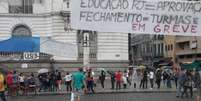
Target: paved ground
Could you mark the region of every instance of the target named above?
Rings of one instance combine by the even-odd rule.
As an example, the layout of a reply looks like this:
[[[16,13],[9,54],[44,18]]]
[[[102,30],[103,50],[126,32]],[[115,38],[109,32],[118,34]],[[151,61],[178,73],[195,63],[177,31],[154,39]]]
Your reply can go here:
[[[101,92],[101,94],[105,93],[103,94],[108,93],[129,93],[127,92],[134,93],[154,93],[152,92],[157,93],[159,92],[164,93],[168,93],[172,92],[171,93],[176,91],[176,88],[173,82],[172,86],[174,87],[170,88],[167,88],[162,82],[161,84],[161,88],[159,89],[156,88],[156,84],[154,88],[155,89],[150,89],[150,85],[148,82],[148,88],[146,89],[139,88],[139,84],[137,87],[137,88],[132,87],[134,86],[129,86],[125,89],[117,90],[111,90],[110,80],[106,80],[105,84],[105,88],[104,89],[102,88],[100,83],[95,83],[98,85],[95,88],[95,92],[100,94]],[[65,94],[67,93],[65,89],[65,85],[62,85],[62,91],[56,92],[38,92],[39,95],[48,95],[53,94],[51,95],[60,94]]]
[[[146,89],[140,89],[139,87],[139,83],[137,84],[137,88],[134,88],[132,84],[132,86],[127,86],[127,87],[126,89],[122,89],[118,91],[109,89],[111,88],[111,84],[109,83],[111,83],[109,79],[108,78],[105,82],[105,87],[104,89],[102,88],[100,83],[98,82],[96,82],[96,85],[98,86],[94,87],[94,88],[97,93],[101,93],[114,92],[142,92],[147,91],[145,92],[149,91],[147,92],[156,91],[169,91],[167,92],[172,91],[170,92],[175,91],[176,91],[176,88],[174,83],[172,81],[172,88],[167,88],[161,81],[161,88],[159,89],[157,89],[156,85],[154,85],[154,89],[151,90],[150,88],[150,84],[148,81],[148,88]],[[62,85],[62,91],[60,92],[65,93],[66,89],[65,91],[65,85]]]
[[[122,93],[120,94],[104,94],[86,95],[82,96],[82,100],[80,101],[195,101],[194,98],[186,98],[180,99],[182,98],[176,98],[174,93]],[[8,97],[8,101],[70,101],[70,95],[52,95],[50,96],[38,96],[20,97]]]
[[[134,86],[129,86],[125,89],[117,90],[111,90],[110,87],[111,89],[110,81],[108,78],[105,83],[105,87],[104,89],[102,88],[100,83],[95,83],[98,85],[95,88],[95,92],[99,94],[103,94],[118,93],[174,93],[176,92],[176,88],[174,83],[172,83],[172,88],[167,88],[161,81],[161,89],[157,89],[156,86],[156,84],[154,88],[155,89],[150,89],[150,85],[148,82],[148,88],[146,89],[139,88],[139,84],[138,83],[137,88],[132,87]],[[62,91],[52,92],[37,92],[37,94],[41,96],[48,95],[56,95],[61,94],[63,95],[70,92],[66,92],[65,87],[65,85],[62,85]],[[28,93],[31,95],[34,93]]]

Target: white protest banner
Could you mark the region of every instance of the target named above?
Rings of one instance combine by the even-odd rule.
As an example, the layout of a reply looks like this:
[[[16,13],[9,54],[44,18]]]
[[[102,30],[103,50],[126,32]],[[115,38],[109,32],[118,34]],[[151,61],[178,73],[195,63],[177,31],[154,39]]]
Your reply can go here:
[[[130,33],[153,34],[165,34],[184,35],[189,36],[193,35],[197,36],[201,36],[201,23],[200,19],[201,15],[201,2],[197,1],[192,2],[194,1],[162,0],[107,0],[71,0],[71,12],[72,10],[71,20],[72,28],[80,30],[89,30],[103,32],[115,32]]]

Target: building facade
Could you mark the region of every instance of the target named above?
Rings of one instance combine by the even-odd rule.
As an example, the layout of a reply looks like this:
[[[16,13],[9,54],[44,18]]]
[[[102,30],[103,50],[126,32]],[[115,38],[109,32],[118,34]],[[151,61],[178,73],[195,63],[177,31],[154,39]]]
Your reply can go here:
[[[200,60],[201,58],[201,37],[195,36],[190,37],[188,36],[176,36],[176,62],[178,63],[193,62],[195,60]]]
[[[176,45],[175,47],[176,43],[175,45],[176,37],[172,35],[167,35],[165,36],[164,37],[164,57],[168,59],[170,59],[174,64],[176,61],[175,62],[176,58],[176,52],[175,54],[176,50]]]
[[[155,61],[158,61],[164,57],[164,53],[162,52],[164,52],[163,37],[162,35],[145,35],[147,34],[143,35],[142,35],[135,34],[131,35],[131,49],[130,54],[132,54],[132,59],[133,65],[142,65],[140,64],[152,66]]]
[[[83,67],[83,53],[84,33],[89,33],[90,54],[89,55],[90,66],[93,67],[127,67],[128,63],[128,34],[122,33],[103,33],[91,31],[85,31],[75,30],[70,27],[70,12],[71,14],[70,7],[70,0],[0,0],[0,40],[2,41],[10,38],[14,36],[24,36],[31,37],[36,36],[42,38],[49,37],[56,42],[64,44],[72,44],[77,46],[77,57],[66,57],[61,54],[51,56],[54,60],[54,66],[60,69],[66,69],[66,67],[72,68],[77,67]],[[37,71],[37,67],[50,67],[49,62],[47,61],[41,63],[40,58],[37,62],[21,61],[23,64],[24,62],[28,63],[28,67],[32,68],[32,70],[35,66]],[[21,63],[16,61],[12,62],[6,61],[12,64],[17,64],[16,67],[19,67]],[[1,55],[5,57],[4,53]],[[49,54],[50,56],[53,54]],[[58,47],[61,48],[63,47]],[[59,51],[54,51],[57,52]]]

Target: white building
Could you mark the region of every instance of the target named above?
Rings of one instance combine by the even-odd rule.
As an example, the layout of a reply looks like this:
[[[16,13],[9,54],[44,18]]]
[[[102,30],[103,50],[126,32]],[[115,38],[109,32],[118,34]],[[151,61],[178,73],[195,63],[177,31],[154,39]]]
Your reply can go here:
[[[77,57],[66,57],[61,54],[54,55],[54,60],[57,61],[56,64],[59,67],[78,67],[82,66],[83,50],[82,43],[83,45],[83,31],[70,30],[70,0],[0,0],[0,37],[1,41],[9,38],[12,36],[30,36],[47,37],[51,37],[54,41],[69,44],[73,44],[77,46],[78,52]],[[128,63],[128,34],[122,33],[103,33],[87,31],[91,33],[89,37],[90,41],[90,63],[92,67],[126,67]],[[35,65],[32,67],[36,67],[39,65]],[[59,51],[54,51],[57,52]]]

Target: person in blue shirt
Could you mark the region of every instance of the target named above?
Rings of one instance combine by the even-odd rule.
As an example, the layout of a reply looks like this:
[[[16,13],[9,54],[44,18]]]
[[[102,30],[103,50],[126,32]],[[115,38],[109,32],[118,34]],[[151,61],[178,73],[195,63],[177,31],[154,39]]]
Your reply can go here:
[[[74,99],[73,97],[74,101],[80,101],[80,96],[81,96],[83,92],[83,88],[85,88],[85,77],[83,71],[83,69],[81,68],[79,68],[78,72],[73,73],[72,76],[73,91],[74,97],[73,95]]]

